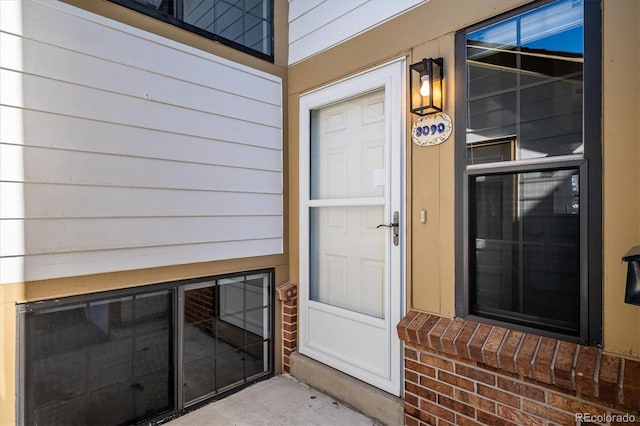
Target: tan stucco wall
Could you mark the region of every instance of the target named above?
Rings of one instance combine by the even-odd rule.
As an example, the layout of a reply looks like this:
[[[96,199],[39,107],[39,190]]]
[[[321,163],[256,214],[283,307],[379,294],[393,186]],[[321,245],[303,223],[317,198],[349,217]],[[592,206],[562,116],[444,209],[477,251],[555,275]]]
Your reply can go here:
[[[603,189],[604,291],[603,295],[604,309],[604,348],[609,351],[640,358],[640,307],[623,303],[626,278],[626,265],[621,262],[621,257],[632,247],[640,244],[640,152],[639,99],[640,87],[638,79],[640,75],[640,3],[636,0],[605,0],[603,10],[604,29],[603,46]]]
[[[603,12],[604,20],[604,66],[603,129],[604,162],[603,287],[604,296],[603,311],[605,351],[640,358],[640,307],[623,304],[626,269],[620,258],[630,247],[640,244],[640,168],[638,116],[639,25],[640,19],[638,0],[604,0]],[[291,278],[298,280],[298,141],[298,99],[300,94],[372,67],[387,60],[407,55],[410,64],[424,57],[443,57],[445,64],[445,111],[454,118],[454,31],[530,2],[520,1],[431,0],[419,7],[355,38],[293,66],[289,71],[289,153],[290,229]],[[454,250],[454,135],[443,144],[433,147],[416,147],[407,134],[407,307],[447,316],[454,316],[455,255]],[[420,223],[420,209],[427,210],[427,224]],[[413,117],[408,117],[407,130],[411,126]]]

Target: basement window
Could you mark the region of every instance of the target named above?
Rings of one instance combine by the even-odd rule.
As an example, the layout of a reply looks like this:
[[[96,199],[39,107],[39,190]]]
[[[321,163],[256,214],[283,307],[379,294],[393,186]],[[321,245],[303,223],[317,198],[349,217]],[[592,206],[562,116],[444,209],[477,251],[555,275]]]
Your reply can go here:
[[[273,374],[273,271],[253,272],[205,278],[18,305],[19,346],[18,369],[19,402],[18,424],[93,424],[110,425],[139,423],[171,417],[190,406],[234,392],[255,381]]]

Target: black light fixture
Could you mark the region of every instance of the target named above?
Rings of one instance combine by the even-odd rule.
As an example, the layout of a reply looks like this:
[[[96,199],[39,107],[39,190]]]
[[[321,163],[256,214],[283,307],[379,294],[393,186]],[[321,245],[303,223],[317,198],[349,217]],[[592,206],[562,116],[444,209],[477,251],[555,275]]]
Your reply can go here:
[[[442,111],[443,93],[443,58],[425,58],[418,62],[410,65],[411,73],[411,90],[410,94],[411,100],[411,112],[422,116]]]
[[[631,249],[622,259],[628,263],[627,278],[625,296],[625,303],[632,304],[640,306],[640,246],[636,246]]]

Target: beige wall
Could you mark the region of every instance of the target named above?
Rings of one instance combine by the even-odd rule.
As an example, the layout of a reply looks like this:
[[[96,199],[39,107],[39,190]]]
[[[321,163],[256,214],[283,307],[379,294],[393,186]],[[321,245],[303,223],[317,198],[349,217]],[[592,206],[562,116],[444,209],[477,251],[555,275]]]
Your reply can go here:
[[[640,307],[623,304],[626,268],[619,259],[632,246],[640,244],[640,194],[638,117],[639,21],[638,0],[604,0],[604,178],[604,277],[604,339],[606,351],[640,358]],[[431,0],[425,4],[360,36],[293,66],[289,71],[289,154],[290,228],[291,278],[298,280],[298,201],[297,172],[298,98],[301,93],[366,69],[389,59],[406,55],[410,64],[424,57],[443,56],[445,65],[445,111],[454,117],[454,32],[530,1]],[[417,147],[408,140],[407,147],[407,307],[448,316],[454,316],[454,212],[454,135],[443,144],[433,147]],[[426,225],[420,222],[420,209],[426,209],[428,219]],[[407,126],[409,130],[413,118],[409,116]]]
[[[603,175],[604,269],[604,348],[609,351],[640,358],[640,307],[623,303],[626,278],[626,265],[621,262],[621,257],[632,247],[640,244],[640,143],[639,110],[640,44],[640,3],[635,0],[604,1],[603,16],[604,23],[603,54],[603,150],[604,171]]]

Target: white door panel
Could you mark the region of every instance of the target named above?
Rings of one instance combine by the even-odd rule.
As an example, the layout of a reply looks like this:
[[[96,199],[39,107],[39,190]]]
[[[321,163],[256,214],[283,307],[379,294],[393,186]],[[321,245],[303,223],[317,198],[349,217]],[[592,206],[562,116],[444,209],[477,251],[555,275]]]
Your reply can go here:
[[[401,318],[404,285],[403,248],[393,244],[392,229],[378,226],[392,221],[394,211],[402,212],[404,151],[404,85],[405,61],[400,60],[301,97],[300,108],[300,332],[300,352],[399,396],[401,377],[400,343],[395,332],[395,326]]]

